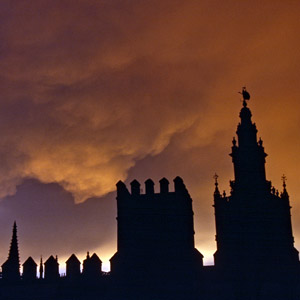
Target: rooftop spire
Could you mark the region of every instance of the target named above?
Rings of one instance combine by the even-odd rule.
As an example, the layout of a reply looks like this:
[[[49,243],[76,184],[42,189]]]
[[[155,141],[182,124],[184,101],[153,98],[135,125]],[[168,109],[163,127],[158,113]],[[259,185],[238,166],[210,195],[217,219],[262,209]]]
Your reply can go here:
[[[41,254],[40,263],[39,271],[40,275],[40,279],[44,278],[43,277],[43,271],[44,273],[43,265],[43,261],[42,256]]]
[[[216,172],[215,175],[213,177],[215,180],[215,188],[214,195],[220,195],[220,193],[218,187],[218,177],[219,177]]]
[[[13,227],[13,232],[10,246],[8,258],[4,264],[2,266],[2,273],[3,279],[14,281],[20,279],[20,263],[18,246],[17,235],[17,226],[15,221]]]
[[[8,260],[9,260],[15,264],[18,265],[18,269],[20,265],[19,252],[18,248],[17,231],[17,227],[16,222],[15,220],[13,227],[13,231],[11,243],[9,253]]]
[[[252,114],[250,110],[247,106],[247,102],[250,98],[250,95],[247,91],[245,86],[241,93],[243,96],[243,106],[240,112],[240,117],[241,121],[238,125],[236,133],[237,133],[238,140],[233,139],[232,144],[232,152],[231,154],[234,165],[235,181],[235,187],[243,189],[247,188],[260,186],[263,189],[267,188],[265,172],[265,158],[267,155],[264,151],[263,143],[261,139],[257,140],[257,129],[255,123],[251,121]]]

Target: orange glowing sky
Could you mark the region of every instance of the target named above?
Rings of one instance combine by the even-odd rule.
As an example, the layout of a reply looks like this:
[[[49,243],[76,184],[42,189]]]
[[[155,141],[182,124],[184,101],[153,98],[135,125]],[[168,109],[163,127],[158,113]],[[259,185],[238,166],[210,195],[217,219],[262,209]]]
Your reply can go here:
[[[12,223],[16,219],[19,226],[20,251],[22,262],[31,254],[36,261],[42,255],[57,254],[64,259],[74,252],[81,257],[87,250],[96,251],[103,260],[107,260],[116,249],[116,230],[115,183],[120,179],[128,183],[135,178],[141,182],[150,177],[156,182],[164,176],[171,180],[178,175],[183,178],[194,201],[196,245],[205,256],[205,262],[211,263],[215,245],[215,231],[212,206],[213,174],[219,173],[220,188],[229,191],[229,180],[233,178],[231,159],[228,155],[239,118],[240,97],[237,93],[245,84],[252,96],[249,105],[267,153],[267,176],[277,188],[281,190],[281,175],[285,173],[292,206],[292,217],[296,247],[300,250],[300,190],[298,174],[300,167],[300,106],[299,102],[300,62],[299,40],[300,32],[300,1],[240,1],[114,0],[29,0],[25,1],[5,0],[0,2],[0,195],[3,199],[0,203],[0,262],[4,262],[8,250]]]

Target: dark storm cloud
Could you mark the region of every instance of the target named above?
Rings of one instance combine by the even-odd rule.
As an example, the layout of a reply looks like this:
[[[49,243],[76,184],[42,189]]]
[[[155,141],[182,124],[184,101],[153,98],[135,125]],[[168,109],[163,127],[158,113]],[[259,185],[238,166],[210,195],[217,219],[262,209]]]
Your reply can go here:
[[[46,258],[51,255],[56,254],[60,257],[65,258],[73,253],[82,256],[88,251],[97,250],[99,255],[106,260],[111,253],[108,250],[107,244],[111,248],[115,247],[115,243],[111,241],[115,234],[115,217],[116,213],[115,204],[115,193],[107,194],[105,198],[95,198],[87,199],[84,203],[76,205],[72,194],[66,191],[56,183],[44,184],[32,179],[28,179],[18,186],[15,195],[5,197],[0,204],[0,214],[1,218],[0,225],[0,239],[2,247],[1,256],[1,261],[4,261],[8,250],[11,232],[12,220],[17,220],[20,251],[22,263],[29,256],[33,256],[37,261],[42,254]],[[61,263],[64,263],[63,258]]]

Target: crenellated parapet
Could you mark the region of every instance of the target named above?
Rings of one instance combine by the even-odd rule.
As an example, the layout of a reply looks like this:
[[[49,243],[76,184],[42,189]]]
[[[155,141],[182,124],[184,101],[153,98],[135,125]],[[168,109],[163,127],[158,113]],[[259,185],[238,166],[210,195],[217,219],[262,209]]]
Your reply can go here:
[[[189,218],[193,215],[192,204],[192,200],[184,183],[181,177],[177,176],[173,181],[173,189],[169,189],[169,182],[166,178],[162,178],[159,182],[159,191],[156,191],[154,181],[151,179],[147,179],[144,183],[143,189],[140,183],[135,179],[130,183],[130,187],[127,187],[121,180],[117,184],[117,196],[118,218],[118,222],[122,222],[128,216],[132,216],[133,220],[145,215],[147,216],[153,214],[153,219],[163,218],[167,213],[169,219],[171,214],[178,215],[182,217]],[[129,223],[125,221],[125,227]],[[158,222],[165,222],[163,219]],[[178,224],[174,224],[175,228]]]
[[[132,196],[136,197],[144,195],[149,196],[157,195],[162,193],[165,197],[166,193],[171,195],[175,193],[180,194],[185,193],[189,194],[184,183],[181,177],[178,176],[173,180],[174,184],[174,191],[172,192],[169,191],[169,182],[166,178],[162,178],[159,182],[159,192],[155,194],[155,187],[154,189],[155,184],[152,179],[147,179],[144,184],[145,189],[145,193],[141,193],[141,185],[135,178],[130,184],[131,187],[129,192],[126,185],[121,181],[120,181],[116,184],[117,188],[117,196],[120,197]]]

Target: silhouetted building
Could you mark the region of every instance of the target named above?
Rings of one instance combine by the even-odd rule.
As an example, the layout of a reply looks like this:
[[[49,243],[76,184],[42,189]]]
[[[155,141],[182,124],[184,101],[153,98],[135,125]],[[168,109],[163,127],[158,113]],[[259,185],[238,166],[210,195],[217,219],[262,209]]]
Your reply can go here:
[[[231,190],[229,195],[220,193],[216,174],[214,198],[217,250],[215,254],[215,266],[203,266],[201,253],[195,248],[192,200],[181,177],[174,178],[174,191],[169,191],[169,181],[165,178],[160,180],[160,192],[155,194],[154,183],[150,178],[145,183],[145,194],[141,193],[140,184],[136,179],[131,182],[131,192],[121,180],[117,184],[117,251],[111,259],[111,273],[102,272],[102,262],[95,253],[90,257],[89,253],[84,261],[82,275],[80,271],[80,261],[73,253],[67,261],[67,276],[60,278],[58,260],[51,255],[45,263],[45,275],[43,280],[43,268],[42,257],[40,264],[40,280],[35,280],[37,265],[30,256],[23,265],[23,275],[20,281],[17,230],[15,223],[8,259],[2,266],[3,278],[0,282],[0,299],[41,299],[45,300],[60,299],[76,299],[80,300],[105,299],[114,300],[133,299],[154,300],[152,299],[193,300],[300,300],[300,269],[298,252],[294,247],[291,221],[289,197],[286,187],[285,175],[283,178],[283,189],[280,194],[266,178],[265,165],[266,156],[261,138],[257,141],[257,127],[251,120],[251,113],[246,103],[250,98],[250,94],[243,87],[243,107],[240,113],[241,120],[237,129],[238,140],[233,139],[231,155],[234,167],[234,180],[230,182]]]
[[[298,252],[294,247],[294,239],[292,233],[289,198],[284,181],[283,192],[279,194],[272,186],[271,182],[266,180],[265,163],[266,152],[265,154],[262,140],[257,141],[257,131],[256,126],[251,120],[251,113],[245,101],[240,114],[241,121],[238,126],[237,130],[238,142],[234,137],[231,155],[234,167],[235,181],[230,181],[231,191],[229,196],[221,195],[218,189],[217,181],[214,196],[214,205],[215,209],[217,250],[214,256],[216,266],[222,266],[232,269],[240,269],[245,270],[254,269],[259,271],[294,266],[298,266]]]
[[[59,277],[59,266],[58,262],[57,257],[55,258],[51,255],[46,261],[44,264],[45,266],[45,279],[50,281],[57,280]]]
[[[95,252],[90,258],[89,252],[87,252],[87,254],[86,258],[83,262],[83,274],[85,278],[97,278],[102,275],[102,262]]]
[[[4,264],[2,266],[2,277],[4,280],[11,281],[16,281],[20,279],[20,263],[18,245],[17,234],[17,230],[16,221],[15,223],[14,221],[12,238],[9,253],[8,258]]]
[[[32,258],[33,257],[29,257],[23,264],[23,270],[22,279],[29,281],[32,281],[36,279],[37,268],[37,264],[35,262]]]
[[[169,192],[169,183],[167,179],[163,178],[160,182],[160,192],[155,194],[153,181],[149,178],[145,183],[145,194],[140,194],[140,186],[139,182],[135,180],[131,182],[131,194],[127,189],[124,183],[120,181],[117,184],[117,219],[118,223],[117,252],[111,259],[111,273],[126,276],[125,274],[133,273],[137,276],[154,276],[166,274],[187,273],[200,270],[202,266],[202,256],[194,246],[194,228],[193,219],[192,200],[181,178],[177,176],[174,180],[175,192]]]
[[[68,260],[66,262],[66,274],[67,278],[72,279],[78,279],[80,275],[80,267],[81,263],[78,259],[75,254],[72,254]]]

